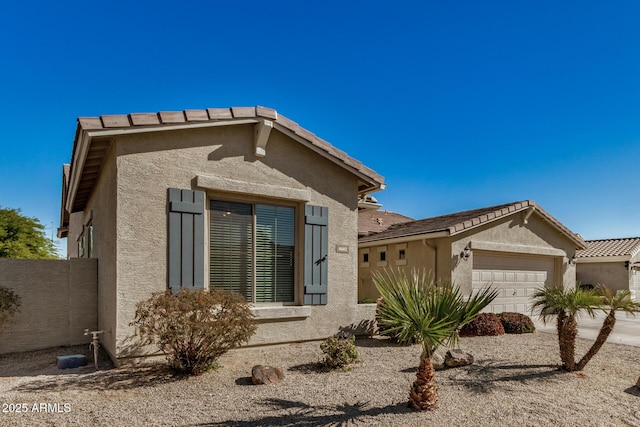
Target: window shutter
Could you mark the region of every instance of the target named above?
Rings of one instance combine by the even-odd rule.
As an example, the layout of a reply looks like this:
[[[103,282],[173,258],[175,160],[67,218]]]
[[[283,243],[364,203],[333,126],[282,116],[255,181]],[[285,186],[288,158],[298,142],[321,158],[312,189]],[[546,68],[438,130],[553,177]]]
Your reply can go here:
[[[327,283],[328,261],[328,208],[326,207],[307,205],[305,208],[305,231],[304,292],[304,304],[311,305],[316,305],[327,304],[327,293],[328,287]]]
[[[168,235],[168,286],[174,293],[181,289],[204,289],[204,213],[205,193],[201,191],[185,190],[170,188],[168,192]]]

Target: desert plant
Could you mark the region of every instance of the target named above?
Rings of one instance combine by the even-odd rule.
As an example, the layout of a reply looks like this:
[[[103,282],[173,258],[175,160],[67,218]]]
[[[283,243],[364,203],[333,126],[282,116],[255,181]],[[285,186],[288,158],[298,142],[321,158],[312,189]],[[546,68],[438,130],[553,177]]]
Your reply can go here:
[[[329,369],[347,369],[351,364],[356,363],[359,359],[359,354],[356,346],[355,345],[355,336],[346,339],[342,339],[334,336],[335,337],[330,337],[323,342],[320,347],[324,354],[324,358],[322,364]]]
[[[0,286],[0,331],[6,326],[11,318],[20,310],[21,304],[21,297],[17,294],[11,289],[4,287]]]
[[[505,333],[510,334],[516,334],[531,333],[535,331],[535,326],[531,318],[525,314],[514,312],[503,312],[497,315],[503,326]]]
[[[461,328],[458,335],[465,337],[478,336],[496,336],[505,334],[504,328],[500,320],[496,314],[492,313],[480,313],[472,320]]]
[[[602,306],[602,300],[594,290],[583,289],[578,286],[571,288],[566,288],[562,286],[554,286],[552,287],[542,287],[536,290],[532,297],[533,301],[532,311],[539,310],[539,315],[545,323],[552,316],[556,316],[559,351],[563,370],[574,371],[576,367],[575,360],[575,343],[578,330],[576,317],[581,313],[585,313],[594,318],[596,310]]]
[[[230,349],[249,340],[256,329],[250,307],[241,295],[227,291],[213,289],[209,292],[203,290],[195,291],[182,290],[173,295],[171,291],[155,294],[148,300],[138,303],[133,324],[137,326],[144,344],[157,344],[160,350],[167,354],[169,365],[175,370],[192,375],[198,375],[215,366],[216,360]]]
[[[374,273],[373,280],[384,300],[378,316],[385,334],[395,335],[400,342],[409,342],[417,337],[422,346],[422,353],[416,379],[411,388],[409,399],[410,406],[417,410],[434,410],[437,406],[437,386],[435,382],[435,373],[432,358],[436,350],[443,344],[456,342],[458,329],[470,321],[497,296],[497,292],[488,288],[483,290],[467,299],[462,293],[458,286],[447,283],[437,283],[424,271],[415,270],[408,276],[404,271],[388,270],[383,273],[379,272]]]
[[[385,302],[383,297],[381,295],[376,302],[376,313],[375,318],[377,329],[379,334],[387,336],[393,340],[403,345],[412,345],[418,343],[418,338],[419,337],[415,336],[410,339],[405,339],[404,341],[400,342],[396,333],[389,333],[382,319],[381,314],[384,310],[383,306]]]
[[[584,356],[580,360],[575,367],[576,371],[581,371],[591,359],[598,352],[613,330],[616,322],[616,311],[625,312],[634,315],[640,310],[640,304],[632,300],[630,290],[621,291],[615,294],[608,288],[604,286],[597,286],[596,292],[602,301],[603,309],[607,314],[600,329],[595,341]]]

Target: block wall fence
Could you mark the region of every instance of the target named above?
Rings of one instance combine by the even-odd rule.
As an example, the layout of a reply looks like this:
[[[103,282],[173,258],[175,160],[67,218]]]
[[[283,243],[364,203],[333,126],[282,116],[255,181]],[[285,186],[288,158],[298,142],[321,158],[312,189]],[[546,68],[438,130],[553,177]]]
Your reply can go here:
[[[0,286],[11,289],[21,297],[21,309],[0,332],[0,354],[35,350],[59,346],[64,346],[91,343],[91,336],[84,336],[84,329],[96,330],[98,314],[97,293],[97,259],[74,258],[69,260],[42,260],[0,259]]]

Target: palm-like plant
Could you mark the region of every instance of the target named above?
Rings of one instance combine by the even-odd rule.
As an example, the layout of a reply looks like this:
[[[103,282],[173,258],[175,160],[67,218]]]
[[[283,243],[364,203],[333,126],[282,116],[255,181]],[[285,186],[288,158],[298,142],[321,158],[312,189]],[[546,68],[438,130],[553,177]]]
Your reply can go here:
[[[640,304],[632,300],[630,291],[626,290],[615,294],[608,288],[604,286],[598,286],[595,291],[601,299],[604,310],[607,314],[600,329],[595,341],[587,352],[576,365],[575,369],[580,372],[597,352],[598,352],[613,330],[616,322],[616,317],[615,313],[619,311],[635,315],[640,309]]]
[[[400,342],[409,343],[416,338],[421,344],[423,349],[415,381],[410,390],[409,405],[416,410],[434,410],[437,406],[437,386],[435,382],[435,372],[432,361],[433,354],[440,346],[457,342],[459,328],[469,322],[497,296],[497,291],[488,288],[466,299],[458,287],[447,283],[435,283],[431,277],[423,271],[414,270],[409,276],[403,271],[388,270],[383,273],[377,272],[373,273],[373,280],[385,303],[380,307],[379,320],[383,327],[384,334],[395,336]]]
[[[532,297],[533,301],[532,311],[539,310],[539,315],[545,323],[553,316],[557,315],[557,330],[560,354],[563,370],[574,371],[576,366],[575,361],[575,343],[578,330],[576,317],[581,313],[587,313],[591,318],[595,316],[596,310],[602,306],[602,300],[595,290],[582,289],[578,286],[571,288],[566,288],[562,286],[555,286],[551,287],[542,287],[536,290]]]

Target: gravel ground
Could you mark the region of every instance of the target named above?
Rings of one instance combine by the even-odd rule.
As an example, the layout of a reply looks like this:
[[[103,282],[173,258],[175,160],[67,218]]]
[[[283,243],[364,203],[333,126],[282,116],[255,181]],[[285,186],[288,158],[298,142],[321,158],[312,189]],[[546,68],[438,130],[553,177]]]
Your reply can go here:
[[[198,377],[177,377],[158,367],[113,369],[104,359],[99,372],[88,366],[71,370],[58,370],[55,366],[55,355],[86,350],[82,348],[67,348],[0,356],[0,392],[2,406],[0,425],[159,426],[216,426],[221,425],[266,426],[270,425],[315,426],[334,425],[431,426],[640,426],[640,393],[634,386],[640,374],[640,348],[607,343],[582,373],[564,373],[557,370],[559,360],[555,335],[537,332],[533,334],[492,337],[461,338],[461,348],[475,355],[474,365],[437,372],[440,408],[431,412],[414,412],[407,407],[408,388],[413,381],[420,353],[420,346],[401,347],[378,337],[358,339],[357,343],[362,361],[350,371],[320,372],[316,366],[322,355],[317,342],[235,350],[222,357],[220,368]],[[255,363],[285,367],[287,377],[279,385],[251,386],[250,371]],[[590,341],[578,340],[578,354],[583,353]],[[17,408],[27,409],[18,414]]]

